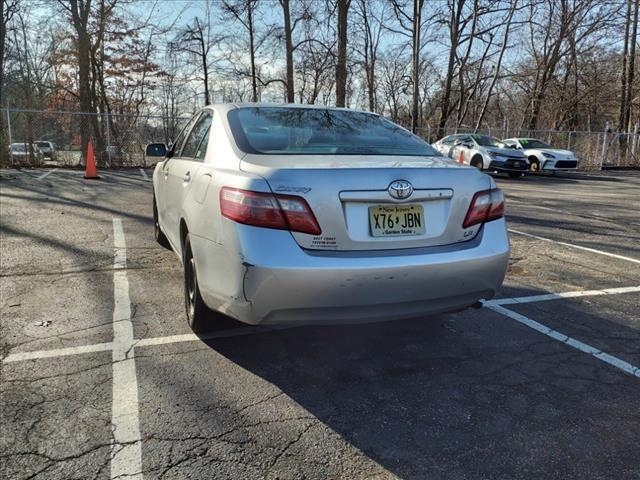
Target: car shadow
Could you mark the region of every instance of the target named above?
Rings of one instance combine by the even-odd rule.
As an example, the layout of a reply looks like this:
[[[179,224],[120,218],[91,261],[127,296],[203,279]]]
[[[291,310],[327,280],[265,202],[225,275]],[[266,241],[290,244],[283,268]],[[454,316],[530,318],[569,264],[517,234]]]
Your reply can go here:
[[[539,182],[547,184],[562,184],[571,183],[594,182],[617,183],[624,182],[625,178],[601,175],[591,175],[587,173],[563,173],[554,173],[528,174],[516,180],[532,183]]]
[[[627,468],[632,448],[625,440],[612,438],[639,405],[633,386],[633,377],[487,309],[426,318],[349,326],[302,327],[243,336],[203,340],[209,347],[233,363],[272,384],[366,456],[402,478],[514,478],[533,465],[539,478],[561,478],[579,474],[572,459],[580,458],[581,468],[605,475]],[[610,332],[639,340],[639,332],[594,314],[588,321],[603,333]],[[620,460],[612,471],[596,459],[607,451]],[[569,318],[583,311],[565,306],[563,316]],[[570,439],[587,437],[589,441],[581,446]],[[608,404],[613,386],[617,389],[613,406]],[[557,462],[548,460],[549,450],[554,452]],[[606,351],[611,345],[600,345]]]

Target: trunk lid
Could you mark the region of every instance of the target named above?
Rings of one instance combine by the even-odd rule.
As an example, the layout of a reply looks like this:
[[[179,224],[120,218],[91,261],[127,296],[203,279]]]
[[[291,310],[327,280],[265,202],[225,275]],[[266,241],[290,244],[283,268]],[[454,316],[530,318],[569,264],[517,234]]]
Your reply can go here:
[[[460,165],[444,157],[338,156],[246,155],[241,162],[241,169],[261,176],[266,180],[274,193],[301,196],[308,202],[322,230],[318,236],[301,233],[291,233],[298,244],[305,249],[350,251],[365,250],[382,250],[447,245],[467,241],[474,237],[480,226],[463,229],[462,225],[473,195],[477,192],[491,188],[491,179],[474,168]],[[414,230],[412,235],[403,234],[398,226],[407,223],[401,214],[391,214],[401,222],[387,232],[401,232],[389,235],[375,236],[373,214],[383,211],[409,210],[422,210],[420,229]],[[399,180],[409,182],[414,190],[407,198],[398,199],[391,196],[389,188],[392,183]],[[407,206],[400,209],[395,206]]]

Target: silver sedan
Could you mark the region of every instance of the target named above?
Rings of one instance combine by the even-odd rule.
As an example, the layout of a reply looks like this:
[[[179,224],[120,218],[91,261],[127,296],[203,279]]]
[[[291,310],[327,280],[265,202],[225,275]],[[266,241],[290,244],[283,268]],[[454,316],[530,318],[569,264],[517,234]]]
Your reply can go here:
[[[243,105],[224,104],[207,107],[192,118],[157,165],[153,174],[155,235],[158,242],[176,252],[184,267],[185,303],[189,324],[195,331],[202,330],[220,313],[248,323],[332,323],[397,319],[464,309],[494,296],[504,278],[508,262],[509,246],[504,218],[504,197],[491,178],[477,169],[455,163],[412,134],[380,116],[370,113],[323,107],[257,104]],[[163,146],[151,145],[151,150],[163,154]]]

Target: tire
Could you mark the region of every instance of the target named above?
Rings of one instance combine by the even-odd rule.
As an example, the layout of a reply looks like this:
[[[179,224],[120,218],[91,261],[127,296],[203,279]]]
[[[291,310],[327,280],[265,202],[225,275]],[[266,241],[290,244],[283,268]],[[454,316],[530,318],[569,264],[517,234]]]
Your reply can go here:
[[[171,246],[167,238],[164,233],[163,233],[159,223],[157,207],[155,196],[153,198],[153,209],[154,231],[154,237],[157,243],[163,247],[167,249],[171,249]]]
[[[183,254],[184,286],[185,309],[187,317],[187,321],[190,327],[195,333],[205,332],[211,312],[205,304],[200,294],[195,263],[190,244],[190,237],[188,232],[184,241]]]
[[[540,164],[539,160],[535,157],[531,157],[529,158],[530,164],[529,169],[532,174],[536,174],[540,172]]]
[[[521,178],[524,174],[520,172],[508,172],[508,176],[512,179],[517,179]]]
[[[483,161],[481,157],[474,157],[471,161],[471,166],[473,166],[477,168],[481,171],[483,170]]]

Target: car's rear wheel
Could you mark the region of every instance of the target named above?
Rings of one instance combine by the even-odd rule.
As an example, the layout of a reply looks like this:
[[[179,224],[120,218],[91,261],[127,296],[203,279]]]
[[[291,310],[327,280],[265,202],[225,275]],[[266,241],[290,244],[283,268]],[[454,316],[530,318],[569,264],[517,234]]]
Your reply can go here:
[[[194,257],[191,249],[189,233],[187,234],[184,242],[183,253],[184,281],[185,306],[188,324],[194,332],[201,332],[205,330],[210,311],[205,304],[200,294]]]
[[[158,244],[164,247],[164,248],[171,249],[170,243],[160,227],[156,201],[154,195],[153,202],[153,209],[154,231],[154,237]]]
[[[512,179],[516,179],[521,178],[524,174],[520,172],[508,172],[508,176]]]
[[[530,161],[530,165],[529,169],[531,173],[539,173],[540,169],[540,164],[538,159],[534,157],[530,157],[529,159]]]

